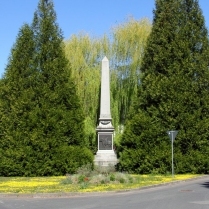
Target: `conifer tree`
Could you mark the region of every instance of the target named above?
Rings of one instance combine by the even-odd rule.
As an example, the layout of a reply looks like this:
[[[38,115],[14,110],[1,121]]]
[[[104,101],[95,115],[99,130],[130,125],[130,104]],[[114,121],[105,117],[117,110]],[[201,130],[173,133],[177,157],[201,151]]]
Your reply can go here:
[[[4,135],[2,137],[5,144],[1,146],[3,152],[9,152],[8,157],[6,154],[4,163],[1,163],[1,175],[22,175],[29,176],[58,175],[75,172],[78,167],[88,162],[92,162],[93,156],[89,149],[84,136],[84,116],[71,75],[71,67],[65,57],[62,33],[56,22],[56,15],[52,0],[40,0],[37,11],[35,12],[32,26],[24,28],[24,33],[28,31],[32,32],[27,37],[20,34],[11,55],[11,60],[6,70],[6,74],[3,82],[2,89],[3,107],[7,106],[1,120],[5,120],[3,128]],[[6,118],[9,113],[10,117]]]
[[[156,0],[156,8],[154,12],[153,28],[148,40],[141,69],[142,73],[141,78],[141,82],[138,91],[138,98],[130,114],[130,118],[121,143],[120,152],[120,168],[139,173],[149,173],[154,172],[165,173],[171,171],[171,143],[167,135],[166,131],[171,130],[180,130],[174,142],[174,164],[176,173],[209,173],[209,164],[207,158],[209,151],[209,133],[208,129],[209,125],[209,73],[208,69],[209,51],[209,46],[208,33],[205,25],[203,16],[197,0]]]
[[[83,136],[83,123],[84,117],[80,107],[80,103],[75,90],[75,86],[72,80],[67,59],[66,60],[63,48],[63,39],[62,34],[56,22],[56,15],[54,10],[52,1],[41,0],[34,16],[33,27],[35,32],[36,48],[36,56],[37,69],[40,74],[39,80],[41,91],[39,105],[45,110],[40,113],[44,120],[49,116],[53,121],[53,117],[60,117],[64,120],[62,125],[60,124],[56,124],[57,127],[49,127],[54,123],[49,121],[42,126],[44,134],[60,137],[60,140],[69,144],[86,145],[81,136]],[[60,134],[64,136],[59,136],[60,127],[63,130]],[[73,125],[73,127],[69,129],[69,125]],[[54,131],[50,130],[54,128]]]
[[[54,163],[53,157],[58,147],[58,151],[61,145],[86,146],[88,145],[85,140],[84,133],[84,116],[76,92],[75,86],[72,80],[70,67],[65,56],[63,48],[63,39],[62,34],[56,22],[56,15],[54,10],[52,1],[41,0],[34,16],[33,27],[35,33],[37,60],[38,65],[37,68],[40,74],[39,83],[41,93],[39,103],[40,112],[38,112],[40,123],[38,128],[44,140],[42,143],[39,143],[40,153],[42,153],[46,150],[52,150],[45,157],[52,160],[52,163]],[[43,154],[40,154],[40,159],[43,159]]]
[[[28,146],[28,140],[30,137],[31,129],[30,118],[30,114],[34,106],[35,95],[33,87],[34,87],[34,81],[36,81],[36,75],[33,63],[35,48],[35,43],[33,37],[33,33],[29,25],[25,24],[20,30],[17,37],[17,40],[12,49],[11,53],[4,77],[1,81],[0,90],[0,106],[1,110],[0,114],[1,122],[1,132],[0,139],[1,137],[0,150],[1,161],[0,164],[0,175],[23,175],[24,171],[22,168],[30,166],[27,161],[26,156],[31,154],[31,150]]]

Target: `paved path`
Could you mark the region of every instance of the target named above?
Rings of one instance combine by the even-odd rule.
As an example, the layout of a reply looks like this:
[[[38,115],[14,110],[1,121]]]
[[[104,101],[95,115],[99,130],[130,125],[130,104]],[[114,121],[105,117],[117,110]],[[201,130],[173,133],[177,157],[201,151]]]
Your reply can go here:
[[[46,196],[37,196],[33,197],[27,196],[16,197],[8,196],[0,196],[0,209],[209,209],[209,176],[207,176],[199,179],[176,183],[144,189],[136,190],[125,192],[119,192],[82,195],[67,196],[46,198]]]

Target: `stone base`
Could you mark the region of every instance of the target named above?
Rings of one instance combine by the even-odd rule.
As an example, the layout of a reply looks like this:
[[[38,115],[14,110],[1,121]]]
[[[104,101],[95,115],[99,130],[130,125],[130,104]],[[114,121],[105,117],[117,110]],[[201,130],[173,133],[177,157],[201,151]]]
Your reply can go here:
[[[118,162],[117,156],[116,155],[114,151],[112,150],[98,150],[96,155],[95,156],[94,160],[94,164],[98,166],[106,166],[113,165],[113,166],[117,164]]]

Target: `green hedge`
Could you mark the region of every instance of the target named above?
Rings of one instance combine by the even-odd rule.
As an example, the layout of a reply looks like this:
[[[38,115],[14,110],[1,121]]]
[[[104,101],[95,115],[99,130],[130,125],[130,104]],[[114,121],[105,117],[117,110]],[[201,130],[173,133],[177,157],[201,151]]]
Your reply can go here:
[[[76,146],[65,146],[58,148],[54,151],[50,150],[50,152],[40,153],[31,149],[29,146],[24,149],[16,149],[0,150],[0,176],[50,176],[65,175],[68,173],[75,173],[78,168],[85,164],[89,163],[93,163],[93,154],[88,148]]]

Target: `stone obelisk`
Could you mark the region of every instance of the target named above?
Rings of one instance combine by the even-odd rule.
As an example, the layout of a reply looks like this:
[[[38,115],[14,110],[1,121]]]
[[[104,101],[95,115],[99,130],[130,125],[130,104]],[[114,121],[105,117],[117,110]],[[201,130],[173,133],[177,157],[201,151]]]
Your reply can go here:
[[[109,62],[107,58],[108,57],[104,57],[102,61],[101,83],[101,87],[100,108],[100,113],[99,124],[96,129],[97,133],[98,145],[98,150],[95,156],[95,157],[94,161],[95,165],[105,166],[112,165],[116,165],[117,163],[117,158],[113,148],[113,138],[114,128],[112,125],[112,121],[110,107],[110,89]]]

